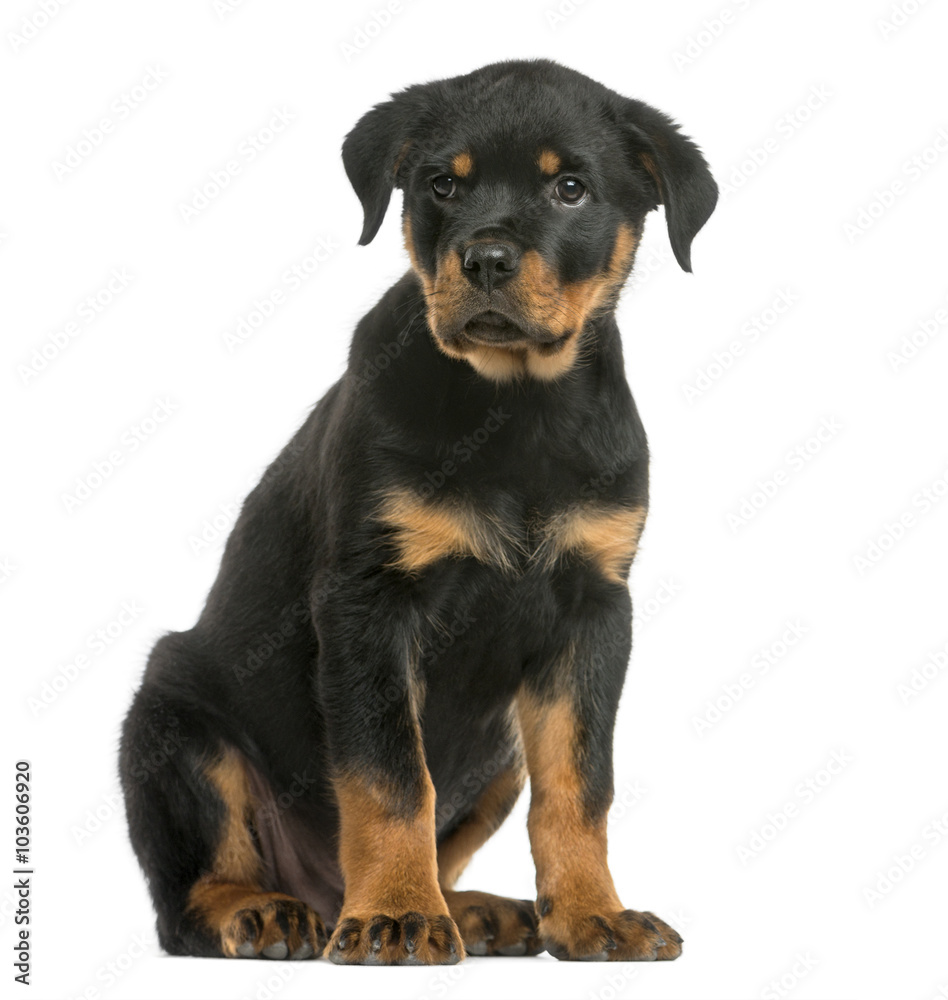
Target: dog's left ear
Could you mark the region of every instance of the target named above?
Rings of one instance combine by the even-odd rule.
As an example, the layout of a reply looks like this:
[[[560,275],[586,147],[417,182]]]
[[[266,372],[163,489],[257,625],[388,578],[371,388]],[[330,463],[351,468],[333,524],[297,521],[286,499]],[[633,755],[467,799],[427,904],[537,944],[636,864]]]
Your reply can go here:
[[[718,187],[699,148],[687,137],[681,134],[680,127],[664,114],[641,101],[624,99],[621,118],[633,159],[650,174],[657,190],[659,204],[664,204],[669,237],[675,256],[683,270],[691,272],[691,246],[693,239],[713,212],[718,199]]]
[[[413,99],[419,88],[410,88],[369,110],[347,135],[342,146],[343,163],[349,180],[362,204],[364,215],[364,226],[358,243],[365,246],[375,237],[382,223],[400,167],[410,147],[412,133],[419,123],[415,114],[417,102]]]

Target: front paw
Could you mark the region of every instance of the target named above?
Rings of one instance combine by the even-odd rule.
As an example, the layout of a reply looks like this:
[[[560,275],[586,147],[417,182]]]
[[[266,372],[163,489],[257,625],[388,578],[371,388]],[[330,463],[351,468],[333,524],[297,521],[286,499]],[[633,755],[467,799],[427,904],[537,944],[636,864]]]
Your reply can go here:
[[[651,913],[628,910],[599,913],[582,912],[559,907],[545,899],[540,905],[542,915],[539,926],[539,934],[547,949],[555,958],[562,960],[598,961],[647,961],[676,959],[681,953],[682,938],[675,930]]]
[[[425,914],[418,912],[408,912],[396,918],[383,914],[360,916],[347,916],[343,913],[326,948],[325,955],[336,964],[393,965],[418,965],[455,964],[465,957],[464,948],[455,923],[447,914]]]

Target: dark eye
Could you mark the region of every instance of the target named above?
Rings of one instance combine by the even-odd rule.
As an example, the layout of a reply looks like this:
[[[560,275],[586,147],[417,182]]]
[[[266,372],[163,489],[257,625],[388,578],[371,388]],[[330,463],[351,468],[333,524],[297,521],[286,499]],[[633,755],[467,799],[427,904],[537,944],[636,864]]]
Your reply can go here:
[[[580,181],[575,178],[563,178],[557,184],[555,188],[555,194],[557,199],[561,202],[568,205],[576,205],[583,201],[586,195],[586,188]]]
[[[432,187],[436,195],[441,198],[452,198],[456,192],[456,184],[454,178],[448,175],[440,175],[432,180]]]

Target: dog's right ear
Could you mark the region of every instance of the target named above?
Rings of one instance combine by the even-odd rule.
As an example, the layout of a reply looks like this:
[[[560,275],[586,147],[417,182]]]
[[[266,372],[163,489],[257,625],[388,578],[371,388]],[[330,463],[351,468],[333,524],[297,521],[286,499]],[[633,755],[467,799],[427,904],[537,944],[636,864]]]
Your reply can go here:
[[[364,225],[358,244],[366,245],[375,237],[383,221],[400,168],[411,145],[413,127],[417,122],[412,113],[416,102],[412,98],[413,87],[385,102],[377,105],[363,116],[345,138],[342,149],[343,162],[348,177],[363,207]]]

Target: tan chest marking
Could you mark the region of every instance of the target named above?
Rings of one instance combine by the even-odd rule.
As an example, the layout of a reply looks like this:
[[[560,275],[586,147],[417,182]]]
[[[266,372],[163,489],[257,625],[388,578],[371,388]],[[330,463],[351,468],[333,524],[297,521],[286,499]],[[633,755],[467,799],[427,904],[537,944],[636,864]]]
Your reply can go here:
[[[588,506],[570,509],[556,514],[545,523],[543,540],[535,556],[545,566],[551,568],[564,555],[577,555],[587,559],[597,567],[606,579],[618,583],[624,583],[632,560],[636,551],[647,513],[645,507],[615,507]]]
[[[394,565],[408,573],[416,573],[440,559],[452,557],[471,557],[509,572],[514,571],[520,545],[500,521],[486,514],[458,504],[425,502],[408,490],[399,490],[386,496],[380,508],[379,519],[394,529],[394,542],[397,552]]]
[[[530,552],[514,529],[496,517],[462,504],[422,500],[408,490],[399,490],[386,495],[380,507],[379,519],[394,530],[393,541],[397,555],[391,564],[408,573],[417,573],[441,559],[471,557],[510,573],[517,572],[524,560],[551,570],[561,558],[571,555],[590,560],[610,582],[624,583],[630,563],[635,554],[646,516],[645,507],[583,506],[561,511],[535,525],[536,546]]]

